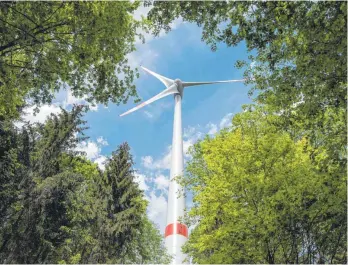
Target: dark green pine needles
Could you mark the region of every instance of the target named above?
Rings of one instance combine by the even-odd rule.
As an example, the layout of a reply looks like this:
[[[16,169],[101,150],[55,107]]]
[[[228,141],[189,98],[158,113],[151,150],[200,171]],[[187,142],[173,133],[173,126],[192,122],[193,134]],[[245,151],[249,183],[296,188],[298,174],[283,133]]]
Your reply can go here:
[[[58,115],[50,115],[45,124],[25,125],[19,131],[11,121],[1,121],[0,127],[0,263],[7,263],[164,263],[169,261],[159,232],[145,214],[147,203],[142,192],[134,180],[135,174],[129,146],[125,143],[119,146],[107,162],[105,172],[100,171],[96,165],[84,158],[74,149],[78,143],[86,139],[83,134],[82,107],[75,107],[70,113],[64,110]]]

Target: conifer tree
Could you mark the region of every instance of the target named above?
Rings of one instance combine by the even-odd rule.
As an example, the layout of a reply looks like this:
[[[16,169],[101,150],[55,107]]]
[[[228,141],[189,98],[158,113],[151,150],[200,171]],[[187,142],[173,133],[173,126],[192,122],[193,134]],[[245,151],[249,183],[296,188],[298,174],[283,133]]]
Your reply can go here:
[[[7,121],[0,123],[0,218],[0,262],[8,263],[142,263],[167,262],[163,241],[155,227],[146,217],[146,201],[134,178],[133,162],[129,146],[125,143],[119,146],[107,163],[105,172],[101,172],[96,165],[83,157],[81,152],[74,151],[77,144],[86,138],[83,134],[82,107],[75,107],[70,113],[64,110],[58,115],[51,115],[44,124],[26,125],[21,129],[16,129],[13,123]],[[154,255],[149,255],[152,249],[156,251]]]
[[[110,189],[110,195],[107,202],[108,212],[108,217],[110,225],[110,236],[108,244],[113,247],[109,247],[109,255],[112,256],[112,252],[116,248],[122,259],[117,262],[125,262],[129,254],[130,256],[130,243],[141,225],[142,219],[145,214],[146,208],[146,203],[142,198],[142,192],[135,180],[132,157],[130,153],[130,149],[127,143],[122,143],[112,155],[107,164],[105,173],[107,182]]]

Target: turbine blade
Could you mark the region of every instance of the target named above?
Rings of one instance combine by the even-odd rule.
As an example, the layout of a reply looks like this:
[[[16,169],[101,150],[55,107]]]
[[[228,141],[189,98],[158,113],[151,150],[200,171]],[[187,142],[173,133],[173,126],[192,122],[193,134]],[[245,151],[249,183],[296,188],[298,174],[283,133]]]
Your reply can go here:
[[[219,81],[203,82],[182,82],[184,88],[185,87],[194,86],[203,85],[219,83],[227,83],[238,82],[242,82],[246,80],[244,79],[240,79],[242,80],[231,80]]]
[[[121,117],[131,113],[151,103],[164,97],[172,94],[179,93],[177,89],[176,84],[174,84],[172,85],[155,96],[146,101],[143,102],[137,106],[118,116],[120,116]]]
[[[142,69],[148,73],[154,76],[162,82],[167,88],[171,86],[174,82],[174,80],[168,78],[160,75],[142,66],[141,67]]]

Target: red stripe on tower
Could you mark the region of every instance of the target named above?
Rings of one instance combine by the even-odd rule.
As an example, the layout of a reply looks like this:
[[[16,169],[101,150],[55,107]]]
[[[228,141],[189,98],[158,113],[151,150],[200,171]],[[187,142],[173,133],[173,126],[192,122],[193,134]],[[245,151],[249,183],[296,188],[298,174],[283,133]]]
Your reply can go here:
[[[188,237],[188,229],[186,225],[184,224],[178,223],[172,224],[174,223],[167,225],[165,229],[165,237],[175,234],[179,234],[184,236],[187,237]]]

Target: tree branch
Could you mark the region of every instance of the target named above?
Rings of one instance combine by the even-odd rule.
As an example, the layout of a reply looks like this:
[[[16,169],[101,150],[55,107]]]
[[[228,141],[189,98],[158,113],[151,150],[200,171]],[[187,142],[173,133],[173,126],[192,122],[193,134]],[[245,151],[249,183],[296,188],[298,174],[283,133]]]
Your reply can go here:
[[[41,29],[34,32],[32,34],[27,31],[24,30],[19,28],[16,26],[11,24],[4,20],[3,21],[0,17],[0,20],[9,25],[15,28],[24,32],[30,36],[37,41],[37,42],[42,44],[44,42],[39,40],[38,40],[35,35],[42,34],[40,33],[46,34],[50,32],[45,32],[53,28],[58,27],[65,25],[68,25],[68,22],[64,21],[59,23],[54,24],[45,28],[41,28]],[[22,40],[20,39],[22,38],[17,38],[12,41],[6,44],[7,45],[0,46],[0,52],[11,47],[15,46],[19,44],[18,41]],[[33,30],[36,28],[32,29]],[[46,42],[48,41],[43,41]]]
[[[10,8],[16,12],[20,14],[26,18],[38,27],[42,26],[38,24],[32,19],[25,14],[24,14],[21,12],[17,10],[13,7],[10,6],[9,8]]]
[[[5,63],[7,66],[17,68],[32,70],[36,70],[40,72],[51,73],[49,74],[54,74],[55,72],[44,70],[39,68],[31,67],[17,65]],[[29,61],[28,64],[30,63]]]
[[[24,32],[35,39],[36,39],[36,37],[27,31],[18,27],[17,26],[10,23],[0,18],[0,20],[9,25],[12,27],[13,27],[23,32]]]
[[[54,11],[52,13],[47,19],[42,22],[44,23],[50,20],[57,11],[62,8],[65,4],[63,1],[60,6]]]

